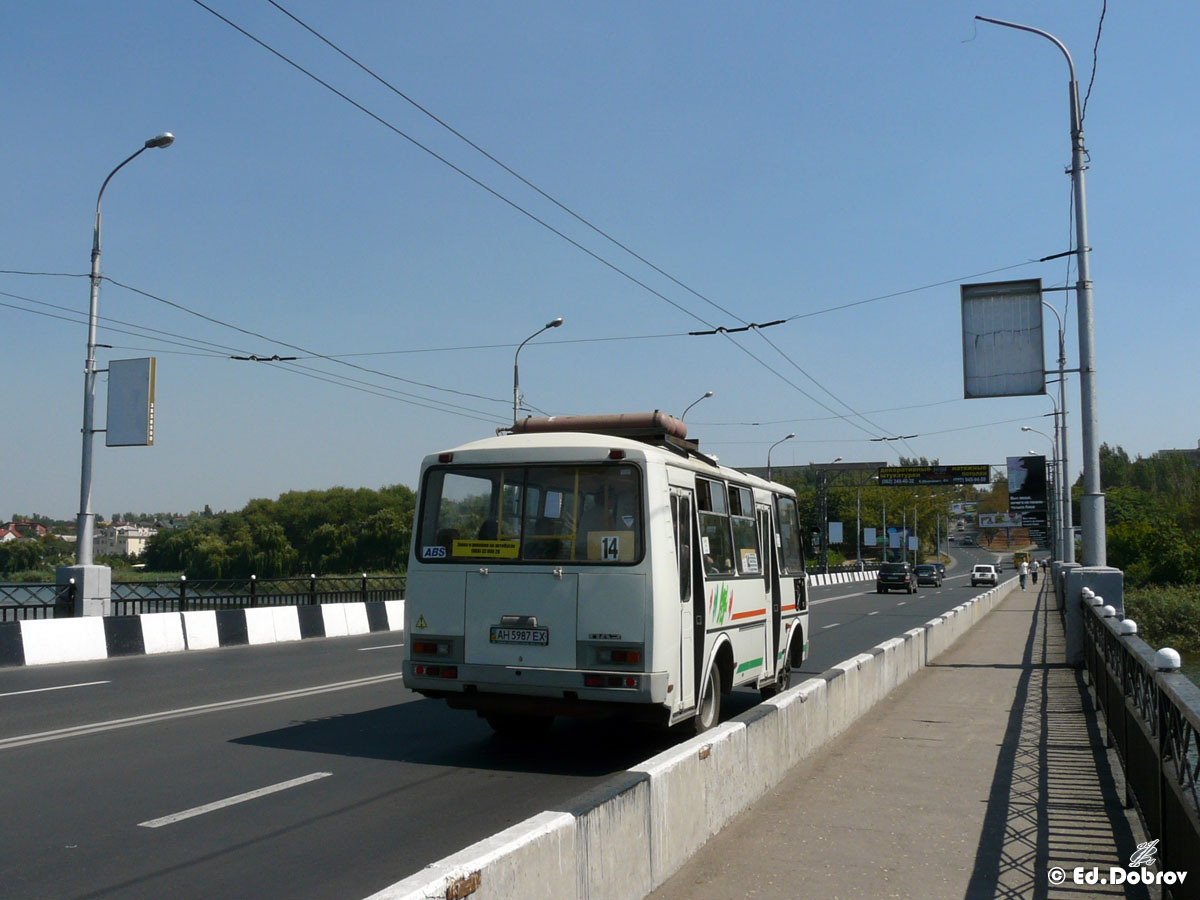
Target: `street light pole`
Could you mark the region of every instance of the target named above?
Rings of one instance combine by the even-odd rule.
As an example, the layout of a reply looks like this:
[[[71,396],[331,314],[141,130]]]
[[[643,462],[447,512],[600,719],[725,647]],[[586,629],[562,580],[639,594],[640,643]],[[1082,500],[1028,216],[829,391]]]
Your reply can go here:
[[[163,133],[146,141],[142,147],[128,157],[112,170],[103,182],[97,197],[94,221],[93,246],[91,256],[90,295],[87,348],[84,376],[84,398],[82,434],[80,508],[77,516],[76,537],[76,565],[91,566],[93,561],[94,516],[91,509],[93,443],[95,433],[94,421],[96,366],[96,337],[99,300],[101,244],[101,202],[105,189],[117,172],[147,149],[169,147],[175,139],[171,133]]]
[[[1058,486],[1060,552],[1058,558],[1064,564],[1075,564],[1073,513],[1068,458],[1066,388],[1065,368],[1066,362],[1064,324],[1057,310],[1050,304],[1042,301],[1044,305],[1054,313],[1058,322],[1058,380],[1059,398],[1055,411],[1056,436],[1058,443],[1058,455],[1060,470],[1060,480]]]
[[[1066,58],[1070,73],[1070,125],[1072,145],[1071,173],[1073,185],[1076,221],[1077,301],[1078,337],[1080,359],[1080,384],[1083,493],[1081,500],[1081,521],[1083,533],[1083,564],[1089,567],[1106,567],[1105,499],[1101,489],[1099,459],[1092,283],[1090,276],[1090,246],[1088,241],[1085,184],[1086,154],[1078,87],[1073,59],[1064,44],[1047,32],[1029,26],[978,16],[979,20],[1036,34],[1053,42]]]
[[[829,525],[827,504],[828,492],[828,481],[827,470],[823,469],[820,472],[822,525],[821,532],[821,565],[824,572],[828,573]],[[840,456],[831,461],[830,466],[844,460]]]
[[[514,427],[518,420],[519,390],[519,379],[518,360],[520,351],[530,341],[545,331],[563,325],[563,319],[558,317],[544,326],[520,343],[514,355],[513,378],[513,421]]]
[[[684,411],[680,417],[680,421],[684,420],[688,411],[700,402],[713,396],[713,391],[709,390],[683,410]]]
[[[782,443],[795,437],[795,433],[789,433],[787,436],[777,441],[769,447],[767,457],[767,479],[772,480],[771,453],[775,447]]]

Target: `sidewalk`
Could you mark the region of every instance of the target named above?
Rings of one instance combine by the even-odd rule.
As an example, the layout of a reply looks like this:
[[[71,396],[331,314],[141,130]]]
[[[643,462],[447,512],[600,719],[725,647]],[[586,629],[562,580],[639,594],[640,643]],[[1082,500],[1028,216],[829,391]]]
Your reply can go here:
[[[961,640],[815,756],[796,767],[785,780],[716,836],[661,888],[648,896],[654,900],[764,900],[892,898],[1043,898],[1147,895],[1141,886],[1075,886],[1070,879],[1074,866],[1125,866],[1138,843],[1121,800],[1079,672],[1063,665],[1063,626],[1045,580],[1025,591],[1017,590]],[[1067,884],[1050,886],[1047,872],[1056,865],[1067,870]]]

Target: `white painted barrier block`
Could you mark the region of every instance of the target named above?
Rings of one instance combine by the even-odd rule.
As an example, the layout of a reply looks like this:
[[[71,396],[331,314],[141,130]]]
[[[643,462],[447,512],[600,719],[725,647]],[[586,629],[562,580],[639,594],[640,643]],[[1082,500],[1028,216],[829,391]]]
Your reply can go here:
[[[575,844],[576,824],[574,817],[566,812],[543,812],[429,866],[419,872],[372,895],[366,900],[424,900],[447,897],[455,884],[469,888],[477,876],[478,884],[469,895],[472,900],[511,900],[517,898],[532,900],[577,900],[576,885],[577,851]]]
[[[369,620],[367,614],[365,604],[360,602],[340,604],[344,607],[347,633],[351,635],[366,634],[370,632]]]
[[[346,617],[344,608],[345,604],[324,604],[320,606],[325,636],[329,637],[344,636],[348,635]]]
[[[139,616],[142,630],[145,653],[150,654],[183,651],[186,647],[183,630],[183,621],[179,613],[152,613]]]
[[[219,643],[215,611],[191,611],[181,613],[187,649],[192,650],[217,648]]]
[[[281,642],[301,640],[298,609],[294,606],[272,608],[276,639]]]
[[[34,665],[82,661],[107,658],[107,649],[102,616],[89,616],[80,618],[21,620],[20,627],[26,665]]]
[[[384,601],[389,627],[393,631],[402,631],[404,622],[404,600],[391,600],[389,601]]]
[[[262,607],[260,608],[248,608],[244,610],[246,625],[248,644],[253,645],[267,644],[276,642],[275,622],[272,608]]]

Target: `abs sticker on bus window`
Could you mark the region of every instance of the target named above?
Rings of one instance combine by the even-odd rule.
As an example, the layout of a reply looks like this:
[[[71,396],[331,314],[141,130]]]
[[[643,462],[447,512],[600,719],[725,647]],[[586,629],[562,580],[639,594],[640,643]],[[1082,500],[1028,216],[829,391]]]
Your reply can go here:
[[[427,546],[422,549],[422,559],[443,559],[447,556],[447,551],[445,547],[438,545],[433,546]]]

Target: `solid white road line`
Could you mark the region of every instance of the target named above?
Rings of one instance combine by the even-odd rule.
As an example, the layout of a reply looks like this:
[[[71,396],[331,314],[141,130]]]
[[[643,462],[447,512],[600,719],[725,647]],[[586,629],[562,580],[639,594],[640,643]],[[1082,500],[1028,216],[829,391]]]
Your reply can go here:
[[[828,625],[822,626],[822,630],[829,629],[829,628],[838,627],[839,623],[834,623]]]
[[[224,710],[267,703],[376,684],[399,679],[403,673],[392,673],[378,676],[220,702],[153,713],[18,736],[0,740],[0,751],[7,749],[61,739]]]
[[[374,646],[369,647],[357,648],[360,652],[384,649],[393,648],[404,647],[405,643],[397,643],[399,644],[394,644]]]
[[[333,773],[317,772],[311,774],[251,791],[156,819],[138,823],[138,827],[157,828],[200,815],[294,787],[328,777]]]
[[[62,685],[4,693],[0,693],[0,697],[5,697],[44,692],[69,689],[111,683],[107,680],[66,685]]]

